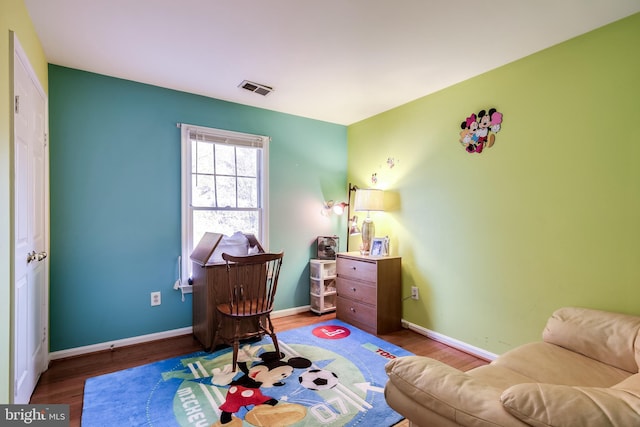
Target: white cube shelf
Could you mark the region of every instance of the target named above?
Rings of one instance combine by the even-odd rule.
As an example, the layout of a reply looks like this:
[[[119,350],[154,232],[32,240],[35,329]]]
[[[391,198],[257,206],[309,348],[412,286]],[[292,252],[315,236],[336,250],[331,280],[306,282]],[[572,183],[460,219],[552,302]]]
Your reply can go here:
[[[311,311],[320,314],[336,310],[336,260],[324,260],[312,259],[310,262],[310,301]]]

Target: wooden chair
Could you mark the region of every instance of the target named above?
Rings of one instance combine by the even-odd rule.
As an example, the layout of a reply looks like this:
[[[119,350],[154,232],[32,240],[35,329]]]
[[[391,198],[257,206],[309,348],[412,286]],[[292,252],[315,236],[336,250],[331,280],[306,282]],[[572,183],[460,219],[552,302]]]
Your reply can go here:
[[[233,370],[236,370],[240,340],[268,334],[273,342],[276,354],[280,354],[279,346],[270,315],[272,310],[277,287],[279,274],[283,258],[283,252],[278,253],[266,253],[244,256],[233,256],[223,252],[222,257],[226,261],[227,279],[226,288],[218,301],[226,301],[217,305],[218,319],[218,324],[213,341],[212,350],[218,340],[233,346]]]

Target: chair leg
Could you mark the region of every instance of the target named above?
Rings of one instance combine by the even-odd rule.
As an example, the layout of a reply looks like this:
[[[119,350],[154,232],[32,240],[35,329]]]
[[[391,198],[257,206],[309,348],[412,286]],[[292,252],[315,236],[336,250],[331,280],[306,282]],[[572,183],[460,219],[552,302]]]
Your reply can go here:
[[[273,342],[276,354],[278,355],[278,359],[280,359],[284,356],[283,355],[280,351],[278,341],[275,332],[273,332],[269,334]]]
[[[234,322],[235,324],[235,331],[233,339],[233,344],[232,367],[232,371],[236,371],[238,355],[239,350],[239,346],[240,320],[238,319]]]
[[[219,337],[222,324],[221,320],[220,320],[214,333],[210,344],[210,348],[205,350],[212,352],[215,351],[215,347]]]
[[[267,332],[271,338],[273,343],[276,354],[279,359],[283,357],[283,356],[280,352],[278,341],[273,327],[270,316],[267,316],[268,330]]]
[[[233,345],[232,365],[232,371],[234,372],[236,371],[237,363],[239,348],[239,340],[236,338],[234,338]]]

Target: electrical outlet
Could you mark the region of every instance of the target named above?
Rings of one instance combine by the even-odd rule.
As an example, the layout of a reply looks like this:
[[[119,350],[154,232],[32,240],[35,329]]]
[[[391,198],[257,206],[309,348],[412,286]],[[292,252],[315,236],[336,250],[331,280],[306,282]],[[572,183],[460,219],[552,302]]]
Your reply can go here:
[[[159,291],[155,291],[157,292],[151,292],[151,306],[156,306],[161,305],[161,292]]]
[[[412,286],[411,289],[411,299],[418,300],[419,298],[419,294],[418,287],[414,286]]]

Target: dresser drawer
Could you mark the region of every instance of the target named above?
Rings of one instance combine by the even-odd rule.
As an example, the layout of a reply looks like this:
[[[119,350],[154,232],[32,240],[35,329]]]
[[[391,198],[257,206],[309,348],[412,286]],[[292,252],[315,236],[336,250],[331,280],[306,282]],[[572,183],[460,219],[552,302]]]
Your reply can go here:
[[[337,308],[336,315],[338,319],[354,325],[368,332],[376,333],[377,327],[377,315],[375,307],[338,296]]]
[[[360,282],[348,279],[340,278],[337,283],[337,291],[339,296],[353,300],[366,303],[375,306],[377,302],[376,291],[376,287],[365,282]]]
[[[376,283],[377,279],[377,264],[373,262],[362,261],[341,257],[339,257],[337,261],[337,276],[342,277],[349,278]]]

